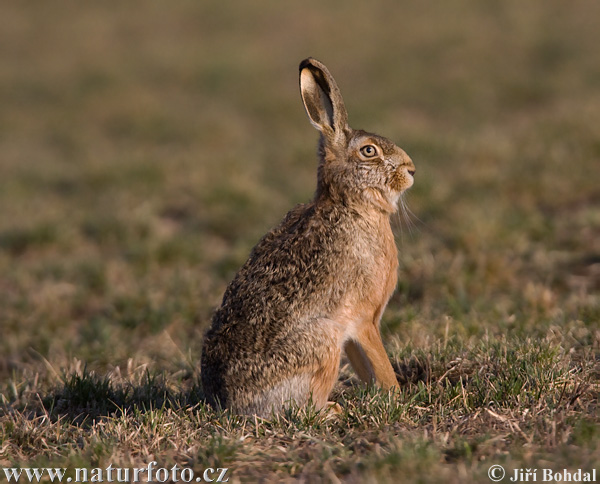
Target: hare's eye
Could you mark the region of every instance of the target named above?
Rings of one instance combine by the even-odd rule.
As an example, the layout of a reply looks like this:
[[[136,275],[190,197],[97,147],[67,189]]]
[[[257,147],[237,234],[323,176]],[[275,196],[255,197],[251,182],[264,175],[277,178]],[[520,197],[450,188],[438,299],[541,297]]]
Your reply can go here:
[[[371,145],[364,145],[360,150],[361,154],[367,158],[371,158],[377,155],[377,150],[375,146]]]

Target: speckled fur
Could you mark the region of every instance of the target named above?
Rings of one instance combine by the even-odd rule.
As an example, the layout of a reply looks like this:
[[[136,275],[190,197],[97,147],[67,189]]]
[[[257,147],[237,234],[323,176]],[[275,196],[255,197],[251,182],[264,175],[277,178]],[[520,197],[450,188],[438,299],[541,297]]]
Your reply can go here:
[[[301,93],[310,121],[321,132],[317,190],[312,202],[294,207],[279,225],[262,238],[228,287],[205,338],[201,363],[203,387],[210,403],[239,413],[266,416],[279,411],[292,400],[301,405],[311,398],[319,408],[326,406],[328,396],[337,378],[341,352],[345,350],[360,377],[369,382],[374,381],[385,388],[397,387],[397,382],[379,335],[379,319],[396,285],[397,253],[389,221],[390,214],[396,211],[399,194],[413,184],[414,165],[409,157],[389,140],[373,134],[349,128],[345,108],[338,87],[326,67],[315,59],[307,59],[300,64]],[[369,159],[359,151],[368,143],[377,149],[377,155]]]

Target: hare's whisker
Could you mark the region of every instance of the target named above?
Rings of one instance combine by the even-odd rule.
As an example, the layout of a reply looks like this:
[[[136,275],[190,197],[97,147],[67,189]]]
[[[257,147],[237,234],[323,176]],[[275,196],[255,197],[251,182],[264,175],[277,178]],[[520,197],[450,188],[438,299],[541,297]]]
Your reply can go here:
[[[407,226],[408,231],[411,236],[414,234],[412,229],[416,227],[414,223],[411,218],[412,212],[408,209],[405,198],[403,193],[400,198],[400,206],[402,218]]]

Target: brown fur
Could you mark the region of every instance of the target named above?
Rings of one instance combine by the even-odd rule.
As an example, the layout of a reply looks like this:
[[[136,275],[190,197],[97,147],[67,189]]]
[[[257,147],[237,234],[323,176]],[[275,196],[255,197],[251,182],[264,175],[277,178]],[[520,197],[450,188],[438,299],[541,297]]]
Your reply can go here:
[[[319,409],[327,405],[327,398],[337,378],[341,352],[343,348],[360,378],[390,389],[398,384],[380,337],[379,320],[397,282],[397,252],[388,216],[396,210],[399,194],[413,184],[414,165],[406,153],[385,138],[348,127],[345,107],[338,88],[326,66],[313,59],[307,59],[300,64],[301,93],[310,121],[321,132],[317,189],[313,201],[293,208],[280,224],[263,237],[228,287],[205,338],[202,359],[202,382],[209,402],[242,413],[267,416],[293,401],[302,405],[312,398]],[[366,145],[373,145],[376,155],[367,157],[363,151]]]

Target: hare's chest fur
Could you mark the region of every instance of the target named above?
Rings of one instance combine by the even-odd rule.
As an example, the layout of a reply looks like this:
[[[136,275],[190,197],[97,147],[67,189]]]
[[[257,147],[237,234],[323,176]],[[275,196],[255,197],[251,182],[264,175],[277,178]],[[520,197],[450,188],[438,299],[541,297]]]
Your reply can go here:
[[[367,237],[358,237],[348,257],[354,260],[356,265],[352,279],[346,286],[347,290],[341,300],[339,306],[331,318],[336,329],[339,344],[343,345],[346,341],[357,338],[362,329],[366,325],[379,325],[379,321],[389,299],[396,288],[398,263],[397,252],[393,234],[388,219],[382,219],[379,224],[369,227],[372,231]]]

